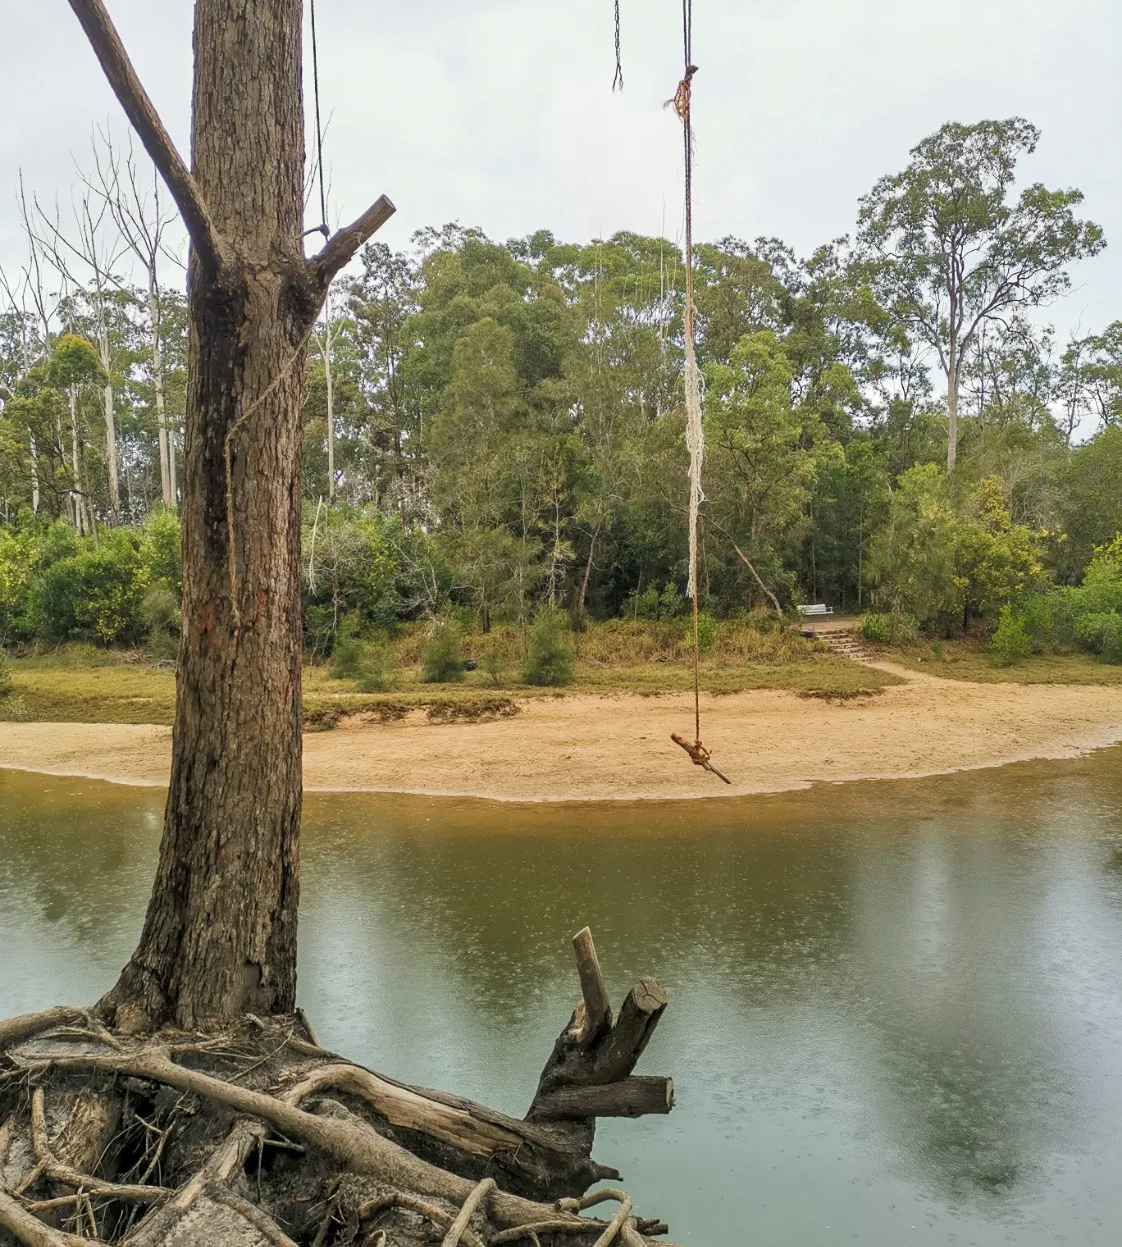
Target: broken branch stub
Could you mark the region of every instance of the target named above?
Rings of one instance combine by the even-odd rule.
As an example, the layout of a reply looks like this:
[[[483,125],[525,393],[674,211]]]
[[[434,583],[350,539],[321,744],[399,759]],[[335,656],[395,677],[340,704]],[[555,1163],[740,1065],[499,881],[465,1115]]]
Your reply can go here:
[[[582,991],[583,1013],[577,1019],[577,1041],[583,1048],[594,1042],[613,1024],[610,1003],[590,929],[587,925],[573,938],[573,943]]]
[[[668,1078],[631,1076],[668,1002],[665,990],[653,978],[637,981],[626,998],[614,1025],[590,931],[586,927],[573,939],[582,987],[582,998],[565,1030],[561,1034],[543,1071],[526,1120],[552,1123],[586,1153],[590,1155],[597,1116],[639,1116],[651,1113],[668,1113],[674,1104],[673,1082]]]

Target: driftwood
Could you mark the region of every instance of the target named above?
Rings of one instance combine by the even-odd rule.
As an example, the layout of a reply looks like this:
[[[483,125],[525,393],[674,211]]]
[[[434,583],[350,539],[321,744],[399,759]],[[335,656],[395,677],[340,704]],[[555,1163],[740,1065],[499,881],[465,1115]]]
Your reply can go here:
[[[146,1038],[114,1033],[82,1009],[56,1009],[2,1024],[0,1048],[0,1247],[94,1247],[120,1243],[132,1247],[339,1247],[345,1244],[419,1245],[435,1229],[446,1247],[484,1247],[517,1240],[540,1247],[642,1247],[667,1228],[659,1220],[635,1218],[625,1193],[614,1189],[581,1198],[592,1182],[620,1175],[590,1158],[596,1117],[667,1113],[674,1102],[671,1080],[632,1073],[666,1005],[666,993],[651,979],[635,984],[614,1020],[590,931],[573,939],[583,997],[548,1060],[526,1120],[514,1119],[455,1095],[404,1085],[319,1048],[306,1017],[247,1018],[242,1029],[213,1036],[163,1032]],[[608,1223],[580,1214],[609,1197],[621,1205]]]

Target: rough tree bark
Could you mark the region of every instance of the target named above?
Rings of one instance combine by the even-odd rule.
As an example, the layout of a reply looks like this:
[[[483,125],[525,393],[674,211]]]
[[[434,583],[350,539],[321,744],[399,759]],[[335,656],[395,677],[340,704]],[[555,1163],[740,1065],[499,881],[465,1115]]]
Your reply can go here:
[[[192,171],[187,171],[136,77],[101,0],[70,0],[115,92],[166,182],[186,222],[193,246],[189,272],[189,380],[182,507],[183,617],[171,779],[156,880],[139,945],[103,1007],[119,1029],[141,1031],[170,1021],[184,1027],[212,1027],[241,1015],[290,1013],[295,1006],[296,925],[299,890],[298,839],[301,807],[299,538],[301,429],[305,348],[331,279],[394,209],[384,198],[308,261],[303,252],[302,0],[196,0]]]

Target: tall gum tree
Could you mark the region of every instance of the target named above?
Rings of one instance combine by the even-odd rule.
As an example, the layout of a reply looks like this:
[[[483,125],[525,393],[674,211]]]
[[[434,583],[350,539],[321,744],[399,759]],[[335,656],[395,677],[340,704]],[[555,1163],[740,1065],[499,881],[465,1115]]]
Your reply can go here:
[[[182,503],[183,617],[170,785],[157,874],[139,945],[102,1007],[120,1030],[142,1031],[165,1023],[205,1029],[242,1015],[290,1013],[295,1007],[301,772],[300,459],[305,349],[331,280],[395,209],[384,197],[307,259],[303,247],[304,131],[302,89],[302,0],[196,0],[191,170],[182,161],[141,85],[101,0],[69,0],[111,85],[185,220],[192,246],[188,277],[189,366]]]
[[[1026,120],[1016,117],[973,124],[948,123],[911,150],[912,161],[903,172],[883,177],[861,201],[858,232],[870,279],[883,304],[914,338],[936,353],[947,383],[948,436],[947,466],[954,469],[957,452],[959,394],[964,366],[986,322],[1050,302],[1069,288],[1068,266],[1101,250],[1105,243],[1100,226],[1076,218],[1073,210],[1084,198],[1079,190],[1050,190],[1035,182],[1011,199],[1018,158],[1034,151],[1041,133]]]

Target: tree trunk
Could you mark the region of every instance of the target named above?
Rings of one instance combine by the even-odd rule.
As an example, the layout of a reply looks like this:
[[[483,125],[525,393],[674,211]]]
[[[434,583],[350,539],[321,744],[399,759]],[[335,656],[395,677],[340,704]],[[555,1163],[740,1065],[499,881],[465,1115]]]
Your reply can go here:
[[[955,468],[957,453],[958,414],[959,364],[954,344],[952,340],[949,355],[948,382],[948,429],[947,468],[949,473]]]
[[[115,429],[114,392],[111,382],[103,386],[103,398],[106,433],[106,459],[110,513],[112,524],[117,525],[120,521],[119,475]]]
[[[161,497],[165,507],[174,507],[175,503],[169,457],[169,432],[166,419],[166,401],[161,340],[161,321],[158,282],[154,257],[149,267],[148,288],[148,303],[151,332],[151,350],[155,404],[157,413]]]
[[[33,514],[38,515],[40,502],[40,491],[38,465],[38,452],[34,434],[29,431],[29,442],[32,473],[32,508]]]
[[[334,456],[335,446],[332,359],[332,326],[328,318],[322,350],[325,374],[327,426],[327,466],[329,502],[333,503],[335,496],[335,460]]]
[[[77,405],[77,391],[72,385],[69,394],[69,410],[71,426],[71,463],[73,518],[74,529],[81,535],[85,533],[85,519],[83,491],[80,468],[81,460]]]
[[[599,519],[591,537],[587,561],[582,578],[578,604],[578,614],[583,615],[585,609],[596,544],[603,520]]]
[[[189,271],[189,377],[182,511],[183,617],[171,779],[157,877],[139,946],[105,1003],[123,1029],[140,1029],[169,1020],[183,1027],[204,1027],[246,1013],[289,1013],[295,1008],[299,828],[301,808],[301,619],[299,594],[300,462],[304,346],[319,305],[310,292],[302,246],[303,137],[300,0],[198,0],[195,13],[194,176],[216,230],[231,252],[217,272],[209,272],[194,250]]]

